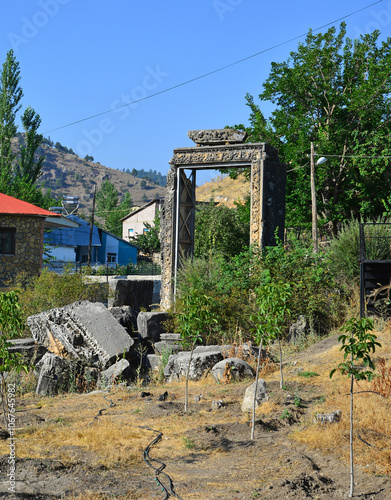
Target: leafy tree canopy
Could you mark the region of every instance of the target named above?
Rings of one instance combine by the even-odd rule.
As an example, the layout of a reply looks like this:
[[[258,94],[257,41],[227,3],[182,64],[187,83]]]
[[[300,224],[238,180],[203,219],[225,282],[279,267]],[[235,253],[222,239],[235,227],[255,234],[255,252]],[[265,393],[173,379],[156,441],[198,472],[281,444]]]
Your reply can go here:
[[[316,167],[316,184],[318,209],[322,224],[331,222],[334,230],[339,221],[361,216],[368,218],[378,216],[391,210],[390,177],[391,131],[391,37],[380,44],[378,30],[354,40],[346,38],[346,27],[343,22],[337,30],[334,26],[325,33],[315,34],[310,30],[305,40],[286,62],[272,64],[270,74],[263,86],[263,92],[259,95],[260,101],[271,101],[276,107],[268,121],[250,94],[245,97],[250,110],[250,126],[238,125],[237,129],[245,129],[249,136],[249,142],[268,142],[278,149],[281,161],[286,162],[288,171],[287,190],[287,224],[301,225],[311,220],[310,172],[309,165],[310,142],[314,142],[316,155],[328,157],[328,161]]]
[[[160,242],[160,214],[158,213],[155,217],[153,225],[145,222],[144,225],[146,229],[143,233],[136,236],[132,238],[132,242],[140,249],[145,253],[148,254],[159,252],[161,247]]]

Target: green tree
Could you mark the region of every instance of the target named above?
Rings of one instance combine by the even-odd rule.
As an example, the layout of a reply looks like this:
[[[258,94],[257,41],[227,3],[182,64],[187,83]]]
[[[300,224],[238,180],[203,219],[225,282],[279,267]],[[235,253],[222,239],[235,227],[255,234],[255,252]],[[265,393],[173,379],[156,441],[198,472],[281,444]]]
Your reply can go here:
[[[277,147],[282,161],[288,164],[287,195],[287,220],[289,225],[300,225],[311,220],[310,174],[309,163],[310,143],[314,142],[318,154],[328,157],[328,162],[316,167],[316,180],[318,211],[322,223],[330,223],[335,233],[339,221],[358,216],[372,217],[380,215],[391,208],[389,155],[391,151],[391,37],[380,44],[378,30],[354,40],[346,38],[346,28],[343,22],[338,31],[334,26],[325,33],[315,34],[310,30],[305,40],[285,63],[272,63],[271,71],[260,97],[261,101],[271,101],[276,107],[268,121],[250,95],[245,96],[251,111],[250,125],[247,129],[250,142],[268,142]],[[246,128],[242,125],[236,128]]]
[[[278,339],[280,352],[280,372],[281,376],[280,383],[281,390],[283,386],[282,355],[281,341],[285,331],[287,318],[292,314],[289,308],[289,300],[292,293],[291,284],[287,283],[272,281],[267,281],[256,289],[256,301],[258,309],[256,314],[251,317],[255,324],[254,330],[257,342],[259,346],[253,404],[251,440],[254,440],[255,416],[256,398],[260,364],[263,343],[268,344],[272,341]]]
[[[43,155],[36,159],[36,153],[43,139],[42,135],[37,132],[41,122],[39,115],[30,107],[25,110],[21,118],[24,131],[19,160],[12,150],[12,140],[17,135],[16,116],[21,107],[19,103],[23,95],[22,89],[19,85],[20,79],[20,73],[19,64],[16,60],[12,50],[9,50],[2,70],[0,84],[0,192],[4,193],[47,208],[53,201],[50,195],[44,195],[36,183],[40,175],[44,160]]]
[[[342,375],[346,375],[351,379],[350,390],[350,488],[349,497],[353,497],[354,489],[353,449],[353,420],[354,380],[358,381],[365,380],[372,380],[374,374],[375,366],[371,358],[370,354],[375,352],[376,346],[381,347],[380,343],[376,341],[377,337],[372,333],[374,326],[372,319],[363,318],[361,319],[351,318],[342,329],[345,333],[338,338],[339,342],[343,342],[340,350],[344,351],[344,362],[339,364],[338,367],[330,372],[330,379],[338,369]],[[360,365],[356,364],[360,361]]]
[[[189,289],[181,297],[182,308],[177,314],[177,323],[182,339],[182,343],[185,349],[190,349],[189,361],[186,372],[185,393],[185,400],[184,411],[187,412],[188,406],[188,383],[191,364],[194,348],[197,342],[202,342],[202,336],[206,330],[211,328],[211,323],[217,323],[217,319],[214,317],[210,303],[213,299],[206,295],[199,295],[196,290]]]
[[[11,49],[7,54],[6,60],[3,65],[0,82],[0,192],[8,194],[12,180],[13,174],[12,170],[16,155],[12,152],[11,143],[17,132],[16,119],[16,114],[21,109],[19,103],[23,95],[22,89],[19,85],[20,79],[20,73],[19,64],[16,60],[13,52]]]
[[[96,215],[104,219],[104,228],[109,232],[119,237],[122,237],[122,224],[121,219],[129,213],[131,206],[131,197],[129,192],[125,193],[121,201],[120,202],[118,192],[110,181],[107,180],[102,183],[101,188],[97,193],[96,198],[96,207],[97,205]]]
[[[226,257],[237,255],[249,247],[250,220],[249,213],[243,205],[239,204],[235,209],[224,205],[215,205],[212,200],[207,204],[202,204],[197,207],[195,219],[195,246],[194,253],[196,257],[208,256],[211,252],[220,254]],[[247,206],[249,209],[249,204],[247,201]]]
[[[28,107],[21,118],[24,130],[24,134],[25,144],[21,146],[20,158],[15,168],[15,173],[17,178],[22,178],[27,182],[34,184],[41,174],[44,160],[44,156],[40,156],[36,162],[35,159],[36,152],[42,142],[43,136],[37,133],[37,131],[41,123],[41,117],[30,107]]]
[[[146,229],[143,233],[136,236],[132,238],[132,242],[143,252],[147,254],[155,253],[160,252],[160,214],[156,214],[153,225],[145,222],[144,225]]]

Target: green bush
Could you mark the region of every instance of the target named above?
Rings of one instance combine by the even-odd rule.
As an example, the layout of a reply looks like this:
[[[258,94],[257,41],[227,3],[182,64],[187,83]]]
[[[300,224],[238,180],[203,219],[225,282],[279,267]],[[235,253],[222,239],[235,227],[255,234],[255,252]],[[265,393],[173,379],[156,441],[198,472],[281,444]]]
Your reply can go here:
[[[57,307],[62,307],[66,305],[80,300],[99,301],[104,301],[107,297],[107,289],[106,284],[93,282],[87,279],[83,273],[75,273],[71,268],[66,268],[63,274],[58,274],[52,271],[45,269],[42,270],[41,275],[25,280],[24,276],[20,275],[17,280],[16,286],[24,290],[20,291],[19,301],[21,310],[24,318]]]
[[[220,255],[210,256],[206,258],[196,258],[184,261],[178,276],[178,295],[175,306],[176,313],[181,314],[186,308],[184,298],[190,293],[195,297],[208,296],[207,308],[211,315],[217,322],[210,325],[206,325],[201,335],[205,344],[231,342],[238,340],[237,336],[241,333],[247,338],[239,340],[248,340],[251,323],[249,318],[252,311],[251,307],[250,292],[253,285],[251,280],[250,269],[253,254],[249,251],[227,260]]]
[[[213,201],[208,204],[204,204],[197,207],[195,218],[195,234],[194,232],[195,244],[194,255],[197,257],[205,257],[209,255],[218,253],[228,258],[235,256],[248,249],[249,245],[250,219],[249,201],[242,205],[238,203],[235,209],[224,205],[215,205]]]
[[[292,239],[289,248],[285,249],[281,241],[274,247],[267,247],[258,262],[257,272],[260,282],[269,280],[291,283],[292,293],[289,303],[292,320],[295,321],[300,315],[304,315],[309,323],[312,333],[324,334],[334,327],[339,326],[343,320],[343,316],[348,292],[338,283],[328,267],[324,253],[314,254],[311,246],[296,239]]]

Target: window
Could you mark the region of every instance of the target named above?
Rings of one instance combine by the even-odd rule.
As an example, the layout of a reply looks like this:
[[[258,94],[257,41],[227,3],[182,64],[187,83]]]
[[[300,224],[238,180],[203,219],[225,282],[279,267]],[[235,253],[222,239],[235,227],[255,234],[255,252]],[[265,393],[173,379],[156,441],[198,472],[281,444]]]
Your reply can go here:
[[[0,228],[0,254],[9,255],[14,255],[15,253],[15,237],[16,229],[14,228]]]
[[[115,263],[116,261],[116,254],[114,253],[108,253],[107,256],[107,263]]]
[[[128,229],[128,236],[133,236],[134,232],[134,229]]]
[[[150,229],[144,228],[143,231],[143,233],[147,233],[149,230]]]

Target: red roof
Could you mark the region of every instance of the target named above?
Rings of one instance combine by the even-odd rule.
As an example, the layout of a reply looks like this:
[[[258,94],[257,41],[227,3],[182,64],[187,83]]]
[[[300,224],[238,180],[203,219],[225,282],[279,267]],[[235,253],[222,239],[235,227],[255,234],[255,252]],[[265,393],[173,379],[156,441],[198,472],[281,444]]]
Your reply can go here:
[[[50,211],[41,208],[29,203],[4,194],[0,193],[0,214],[25,215],[32,215],[39,216],[43,217],[56,216],[60,217],[60,215]]]

